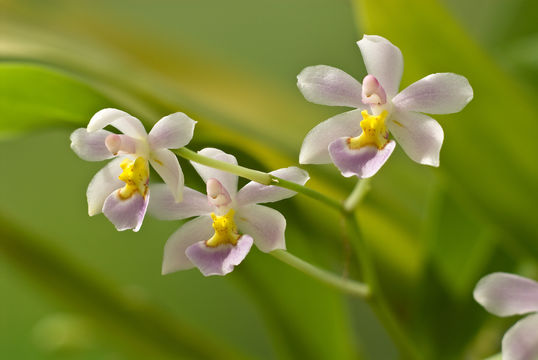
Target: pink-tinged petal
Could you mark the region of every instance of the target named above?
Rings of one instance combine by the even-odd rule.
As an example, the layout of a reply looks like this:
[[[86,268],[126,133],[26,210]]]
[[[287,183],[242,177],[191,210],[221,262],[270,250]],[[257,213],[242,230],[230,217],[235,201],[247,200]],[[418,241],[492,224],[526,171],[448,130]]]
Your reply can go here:
[[[103,205],[107,197],[114,191],[124,186],[126,184],[118,178],[123,171],[119,164],[126,158],[124,157],[118,157],[110,162],[98,172],[96,174],[92,179],[87,189],[86,196],[87,194],[88,210],[89,216],[93,216],[102,212]]]
[[[272,185],[270,186],[263,185],[253,181],[251,181],[240,190],[237,195],[237,202],[239,206],[241,206],[256,203],[263,203],[279,201],[295,195],[296,192],[287,189]],[[309,177],[308,172],[296,167],[289,167],[269,172],[273,175],[282,179],[290,181],[298,184],[303,185],[308,181]]]
[[[476,301],[486,308],[486,310],[499,316],[508,316],[538,311],[538,283],[530,279],[512,274],[499,272],[488,275],[481,279],[476,286],[473,294]]]
[[[115,191],[107,197],[103,206],[103,213],[115,226],[118,231],[125,231],[123,230],[131,229],[136,232],[140,229],[147,209],[150,195],[149,189],[144,197],[137,192],[128,198],[124,199],[119,196],[119,191]]]
[[[183,113],[178,112],[164,117],[157,122],[148,135],[148,140],[152,149],[165,148],[173,149],[180,148],[188,144],[192,140],[194,129],[196,122]]]
[[[359,135],[362,131],[359,124],[362,119],[361,109],[346,112],[335,116],[319,124],[310,131],[306,136],[301,147],[299,159],[299,163],[304,164],[324,164],[332,162],[328,149],[330,143],[341,137],[353,137]]]
[[[502,342],[502,360],[534,360],[538,359],[538,314],[532,314],[520,320],[505,333]]]
[[[428,116],[423,114],[396,110],[387,123],[387,127],[397,141],[402,147],[405,153],[413,160],[421,164],[439,167],[439,156],[444,137],[444,133],[442,128],[437,121]]]
[[[239,207],[235,216],[235,221],[240,233],[244,234],[248,234],[252,236],[257,247],[264,252],[269,252],[278,249],[286,249],[284,232],[286,227],[286,221],[283,215],[279,212],[269,207],[253,204],[245,206]]]
[[[135,138],[146,138],[147,134],[142,123],[136,118],[123,111],[117,109],[107,108],[99,111],[91,118],[87,128],[88,132],[93,132],[110,125],[116,128],[125,134]]]
[[[189,260],[201,271],[204,276],[219,275],[225,275],[233,271],[234,267],[241,263],[251,249],[254,240],[248,235],[242,235],[236,245],[226,244],[215,247],[208,247],[203,240],[188,247],[185,252]]]
[[[88,161],[99,161],[112,158],[114,156],[107,148],[105,143],[106,138],[113,133],[111,133],[105,130],[100,130],[93,132],[89,132],[84,128],[79,128],[72,133],[70,137],[71,143],[71,148],[81,159]]]
[[[391,155],[395,147],[395,142],[391,140],[386,144],[384,148],[380,150],[374,146],[367,146],[357,149],[350,149],[348,145],[349,138],[345,137],[336,140],[329,145],[329,150],[332,160],[335,165],[341,172],[344,177],[356,176],[360,178],[368,178],[376,174]]]
[[[361,52],[368,74],[375,76],[390,98],[397,94],[403,71],[403,58],[400,50],[389,41],[381,36],[371,35],[364,35],[362,39],[357,42]]]
[[[204,182],[211,178],[217,179],[224,187],[232,198],[234,198],[237,191],[237,187],[238,179],[237,175],[232,174],[221,170],[219,170],[191,161],[191,163],[202,178]],[[220,150],[215,148],[204,148],[198,152],[198,154],[232,164],[237,165],[237,161],[235,157]]]
[[[177,203],[169,187],[165,184],[151,185],[152,198],[149,207],[150,214],[161,220],[176,220],[183,219],[195,216],[208,215],[215,210],[208,201],[206,195],[187,187],[184,188],[182,201]]]
[[[163,180],[169,187],[173,194],[176,201],[179,202],[182,200],[184,184],[184,176],[177,157],[169,150],[165,149],[160,149],[152,151],[150,162],[152,166]]]
[[[449,73],[435,73],[427,76],[410,85],[393,98],[393,104],[402,110],[428,113],[433,114],[445,114],[459,112],[473,99],[473,90],[466,78],[460,75]]]
[[[186,249],[190,246],[198,242],[208,240],[214,233],[212,226],[212,219],[208,216],[200,216],[182,225],[167,241],[164,248],[164,254],[162,268],[162,273],[163,275],[182,270],[191,269],[189,268],[195,267],[185,254]]]
[[[362,88],[360,83],[350,75],[339,69],[324,65],[306,67],[297,77],[298,80],[297,85],[301,92],[308,101],[319,104],[333,106],[346,106],[359,108],[363,106],[361,99]]]

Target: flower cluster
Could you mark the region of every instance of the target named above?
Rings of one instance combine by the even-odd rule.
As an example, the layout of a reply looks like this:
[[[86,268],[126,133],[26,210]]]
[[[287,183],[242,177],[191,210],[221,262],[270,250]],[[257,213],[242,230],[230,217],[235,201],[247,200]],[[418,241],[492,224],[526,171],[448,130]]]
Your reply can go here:
[[[277,185],[279,181],[287,180],[295,191],[309,180],[309,173],[296,167],[282,168],[265,175],[278,182],[266,181],[266,185],[252,181],[238,191],[238,176],[220,169],[239,169],[236,157],[214,148],[201,149],[191,163],[206,185],[206,195],[184,185],[183,173],[177,157],[170,149],[180,149],[191,141],[196,122],[183,113],[175,113],[160,119],[148,134],[139,119],[117,109],[103,109],[94,115],[86,128],[78,129],[71,134],[71,147],[80,158],[90,161],[112,160],[92,178],[87,190],[88,211],[90,216],[103,212],[118,230],[140,230],[147,208],[157,218],[165,220],[187,220],[168,240],[164,249],[163,274],[196,267],[206,276],[228,274],[242,262],[254,244],[263,252],[286,249],[285,237],[286,219],[279,211],[258,204],[278,201],[294,196],[296,192]],[[325,65],[307,67],[297,76],[299,89],[308,101],[325,105],[350,107],[354,109],[335,116],[314,127],[305,137],[299,154],[299,164],[333,163],[345,177],[367,178],[376,174],[393,152],[397,141],[409,157],[420,164],[438,166],[444,134],[438,122],[426,114],[446,114],[461,111],[473,99],[473,90],[465,77],[451,73],[438,73],[426,76],[399,92],[400,81],[403,73],[403,58],[399,49],[383,37],[366,35],[357,43],[368,73],[361,83],[341,70]],[[538,360],[538,282],[508,273],[494,273],[484,278],[476,285],[474,298],[489,311],[500,316],[532,313],[512,326],[502,340],[503,360]],[[149,186],[150,165],[165,183]],[[104,129],[110,126],[116,129],[115,133]],[[204,165],[195,159],[207,159]]]
[[[254,243],[263,253],[286,248],[284,233],[287,221],[279,211],[258,204],[278,201],[293,196],[295,192],[282,187],[251,182],[237,192],[238,176],[192,161],[193,166],[206,184],[206,195],[184,186],[183,174],[176,155],[170,150],[185,147],[192,138],[196,122],[183,113],[172,114],[159,120],[148,134],[139,119],[117,109],[104,109],[94,115],[86,128],[77,129],[71,136],[71,147],[83,160],[96,161],[115,158],[94,176],[87,189],[88,211],[90,216],[103,212],[118,230],[140,230],[147,208],[156,218],[175,220],[191,218],[169,238],[164,250],[163,274],[196,267],[205,275],[225,275],[243,260]],[[299,162],[303,164],[317,164],[333,162],[345,176],[371,177],[380,169],[395,148],[395,141],[390,138],[391,133],[411,158],[419,163],[437,166],[444,133],[437,122],[423,113],[443,114],[460,111],[473,98],[473,92],[465,77],[449,73],[432,74],[397,93],[404,66],[400,50],[381,36],[366,36],[358,42],[368,73],[361,84],[343,71],[324,65],[305,68],[298,76],[298,87],[307,100],[320,104],[352,107],[356,109],[339,115],[316,126],[305,138],[300,153]],[[305,171],[295,167],[288,167],[265,175],[303,186],[309,177]],[[218,149],[206,148],[197,153],[202,158],[237,167],[237,158]],[[149,186],[150,164],[165,183]],[[115,128],[120,133],[104,130],[108,126]]]
[[[293,196],[295,192],[272,185],[265,186],[255,182],[250,183],[237,192],[238,176],[193,162],[192,164],[207,185],[207,196],[185,186],[183,174],[177,158],[169,149],[180,148],[189,143],[193,136],[194,127],[196,122],[183,113],[176,113],[160,119],[148,134],[139,120],[124,112],[116,109],[104,109],[94,115],[86,128],[76,129],[71,136],[71,147],[83,160],[96,161],[115,158],[96,174],[89,184],[87,192],[88,210],[90,216],[103,212],[118,230],[140,230],[150,200],[149,171],[148,163],[156,170],[166,184],[151,186],[152,199],[151,210],[156,217],[163,219],[182,219],[199,216],[187,223],[171,236],[165,247],[163,266],[163,274],[197,266],[204,275],[226,275],[245,258],[254,242],[263,253],[285,248],[284,234],[286,222],[282,214],[276,210],[256,204],[277,201]],[[304,186],[309,177],[307,172],[296,167],[291,167],[271,172],[275,176]],[[203,156],[236,165],[237,161],[234,156],[213,148],[205,148],[198,153]],[[117,134],[102,129],[109,124],[123,133]]]

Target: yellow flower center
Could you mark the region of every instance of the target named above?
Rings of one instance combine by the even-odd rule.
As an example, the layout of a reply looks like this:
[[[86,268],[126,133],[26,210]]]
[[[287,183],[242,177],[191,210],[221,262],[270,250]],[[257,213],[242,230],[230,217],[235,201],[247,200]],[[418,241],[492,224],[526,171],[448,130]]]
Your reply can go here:
[[[385,109],[381,114],[376,116],[368,114],[367,110],[363,110],[361,113],[364,119],[360,121],[360,125],[363,131],[359,136],[348,139],[349,148],[356,149],[366,146],[375,146],[379,149],[382,149],[388,142],[388,132],[385,124],[385,120],[388,114],[388,113]]]
[[[205,242],[206,245],[210,247],[216,247],[225,244],[229,244],[236,245],[240,235],[237,230],[234,220],[235,211],[231,208],[225,216],[218,216],[214,213],[210,213],[213,220],[213,226],[215,233],[210,239]]]
[[[147,187],[149,176],[149,169],[147,161],[143,157],[139,157],[134,161],[127,159],[123,160],[120,166],[123,170],[119,177],[121,181],[125,182],[125,186],[119,190],[120,197],[124,199],[131,197],[136,192],[140,193],[140,195],[145,196],[147,192],[148,186]]]

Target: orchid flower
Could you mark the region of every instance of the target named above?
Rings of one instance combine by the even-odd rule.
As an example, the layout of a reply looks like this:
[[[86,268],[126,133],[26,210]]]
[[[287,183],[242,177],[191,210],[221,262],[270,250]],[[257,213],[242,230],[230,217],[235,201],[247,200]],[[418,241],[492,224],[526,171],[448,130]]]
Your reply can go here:
[[[435,73],[417,81],[398,93],[399,86],[403,71],[403,58],[399,49],[383,37],[372,35],[365,35],[358,43],[368,73],[361,83],[348,74],[339,69],[324,65],[307,67],[297,76],[299,89],[308,101],[323,105],[352,107],[356,109],[335,116],[319,124],[308,133],[302,145],[299,163],[304,164],[321,164],[333,162],[346,178],[355,175],[362,179],[373,176],[388,159],[395,147],[395,142],[388,137],[390,132],[411,159],[424,165],[439,166],[439,155],[444,136],[443,130],[437,121],[421,113],[442,114],[458,112],[473,98],[473,90],[465,77],[451,73]]]
[[[532,280],[527,278],[507,273],[493,273],[482,278],[478,283],[473,294],[476,301],[486,308],[490,312],[499,316],[507,316],[531,313],[530,315],[520,320],[505,333],[502,342],[502,356],[503,360],[534,360],[538,359],[538,282]]]
[[[296,194],[290,190],[274,186],[267,186],[254,182],[249,183],[237,192],[238,177],[233,174],[191,162],[206,184],[207,196],[185,186],[183,203],[176,203],[170,188],[164,185],[152,185],[153,197],[149,212],[160,219],[168,220],[183,219],[198,216],[187,222],[170,237],[165,245],[162,272],[164,274],[196,267],[206,276],[213,275],[224,275],[228,273],[245,258],[253,243],[263,252],[269,252],[278,249],[286,249],[284,233],[287,222],[281,213],[269,207],[258,205],[258,203],[273,202],[288,198]],[[270,172],[276,176],[303,185],[310,178],[305,171],[294,166]],[[205,148],[197,153],[205,156],[236,165],[237,161],[234,156],[214,148]]]
[[[91,181],[87,190],[88,212],[90,216],[103,212],[119,231],[128,229],[139,230],[147,209],[149,198],[149,163],[167,184],[176,202],[182,201],[184,178],[177,157],[168,149],[184,147],[192,139],[194,128],[196,122],[183,113],[174,113],[159,120],[148,135],[141,121],[123,111],[115,109],[103,109],[94,115],[86,128],[79,128],[70,135],[71,147],[80,158],[89,161],[97,161],[115,158],[96,174]],[[122,134],[116,134],[103,129],[109,125],[119,130]]]

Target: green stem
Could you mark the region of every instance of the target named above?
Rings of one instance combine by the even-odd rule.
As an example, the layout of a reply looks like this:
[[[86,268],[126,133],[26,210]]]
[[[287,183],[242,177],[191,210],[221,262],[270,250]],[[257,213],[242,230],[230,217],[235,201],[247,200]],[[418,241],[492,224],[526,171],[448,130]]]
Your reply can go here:
[[[345,211],[350,212],[354,210],[363,199],[371,187],[370,182],[370,178],[365,179],[360,179],[357,183],[355,187],[349,196],[344,202],[343,206]]]
[[[269,253],[274,256],[274,257],[287,264],[320,281],[344,292],[360,298],[367,299],[370,295],[370,288],[366,284],[343,278],[321,269],[299,258],[284,250],[276,250]]]
[[[250,169],[242,166],[229,163],[201,155],[187,148],[181,148],[172,151],[184,158],[198,163],[204,165],[221,170],[240,176],[265,185],[270,185],[271,181],[271,175],[260,171]]]
[[[340,211],[342,210],[342,205],[340,201],[334,199],[314,190],[299,184],[286,180],[277,177],[269,174],[271,177],[271,185],[273,185],[289,189],[295,191],[311,198],[319,201]]]
[[[354,213],[346,213],[345,218],[353,234],[352,239],[353,239],[358,258],[359,258],[362,270],[363,281],[369,285],[371,290],[371,296],[367,299],[380,320],[385,326],[401,353],[403,359],[410,360],[422,359],[422,357],[410,340],[392,312],[377,278],[376,271],[369,248],[363,239],[360,228]]]
[[[306,187],[302,185],[285,180],[267,173],[251,169],[238,165],[232,164],[201,155],[187,148],[172,150],[179,156],[198,163],[204,165],[221,170],[246,178],[264,185],[272,185],[284,188],[297,192],[324,203],[340,211],[342,210],[342,206],[340,202],[312,189]]]

